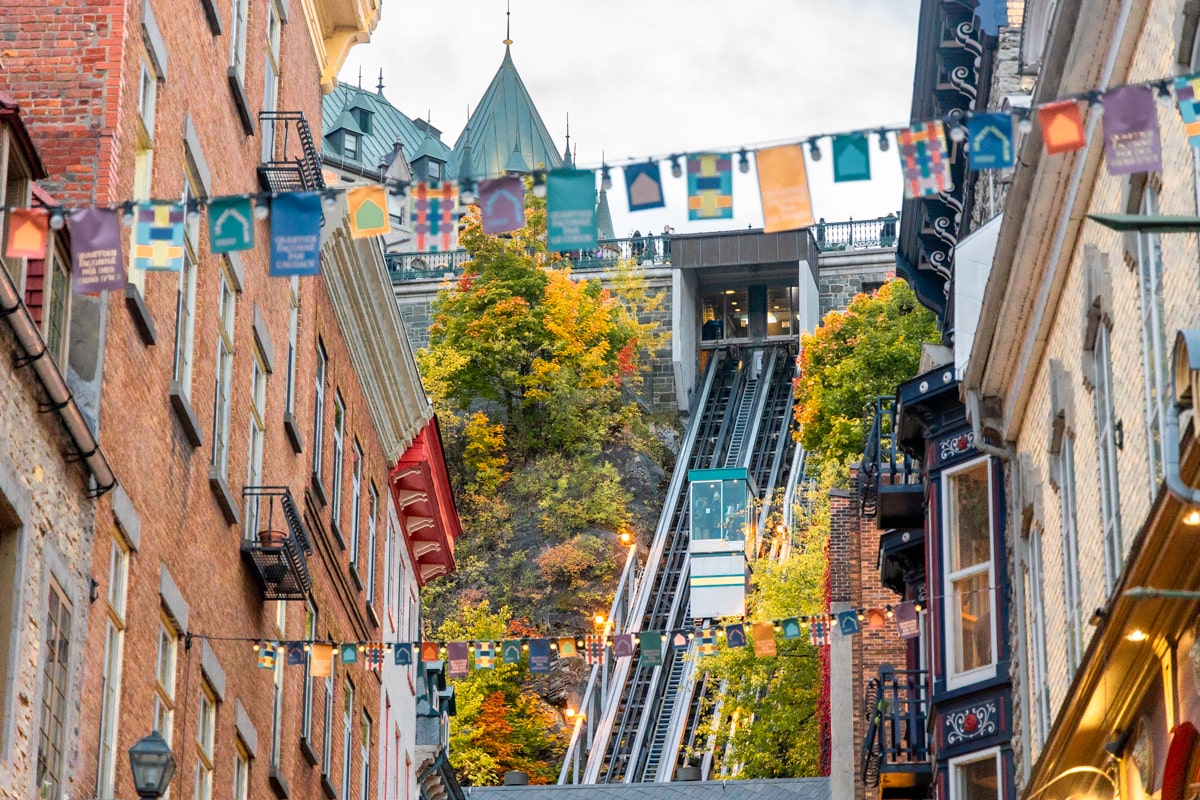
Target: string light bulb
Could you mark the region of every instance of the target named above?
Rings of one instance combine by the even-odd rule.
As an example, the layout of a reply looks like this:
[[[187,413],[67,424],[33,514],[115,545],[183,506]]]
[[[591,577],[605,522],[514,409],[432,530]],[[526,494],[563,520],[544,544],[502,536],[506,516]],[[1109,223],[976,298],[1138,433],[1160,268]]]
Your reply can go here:
[[[187,203],[186,212],[186,221],[190,224],[194,224],[198,222],[200,217],[199,205],[198,201],[192,200]]]
[[[66,225],[66,219],[64,211],[61,207],[56,207],[50,212],[49,225],[52,230],[60,230]]]
[[[121,219],[122,224],[126,227],[131,227],[135,221],[135,217],[132,203],[124,203],[121,207],[122,210]]]
[[[533,174],[532,189],[533,195],[540,198],[546,196],[547,191],[546,182],[546,178],[544,170],[535,170]]]
[[[468,177],[460,181],[460,191],[459,195],[460,201],[463,205],[470,205],[478,202],[476,183],[473,178]]]
[[[269,201],[264,198],[260,198],[256,200],[253,212],[256,219],[261,220],[267,219],[270,213]]]
[[[1031,119],[1027,116],[1023,116],[1019,121],[1017,126],[1019,131],[1024,134],[1027,134],[1032,131],[1033,123]]]
[[[823,156],[816,139],[811,139],[809,142],[810,157],[812,161],[819,162]]]
[[[322,203],[325,209],[331,210],[336,206],[337,198],[336,193],[331,190],[326,190],[322,196]]]
[[[681,156],[677,155],[673,155],[670,157],[671,167],[671,173],[674,178],[678,178],[682,177],[683,173],[682,167],[679,160]]]
[[[750,171],[750,165],[747,152],[744,148],[739,151],[738,162],[738,168],[740,173],[745,174]]]
[[[918,613],[922,611],[924,607],[921,602],[917,601],[918,602],[914,602],[914,610]]]
[[[888,619],[892,619],[894,616],[894,611],[892,605],[887,605],[885,614]]]
[[[603,164],[601,171],[601,189],[606,192],[611,191],[613,184],[610,169],[607,164]]]
[[[1157,85],[1157,99],[1160,105],[1169,108],[1174,104],[1170,89],[1169,82],[1163,81]]]
[[[956,143],[960,143],[964,141],[967,135],[966,130],[962,125],[956,123],[951,126],[949,133],[949,138]]]
[[[881,129],[878,133],[878,144],[880,152],[887,152],[890,147],[890,142],[888,134],[888,131]]]

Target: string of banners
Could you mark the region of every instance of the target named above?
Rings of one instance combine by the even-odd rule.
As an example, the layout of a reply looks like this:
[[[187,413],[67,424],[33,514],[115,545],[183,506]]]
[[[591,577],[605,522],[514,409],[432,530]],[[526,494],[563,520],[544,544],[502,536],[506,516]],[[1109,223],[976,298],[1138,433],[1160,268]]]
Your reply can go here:
[[[518,638],[484,641],[346,642],[252,640],[259,668],[274,669],[280,660],[288,666],[308,666],[311,677],[329,677],[335,663],[364,665],[369,670],[380,670],[386,662],[399,666],[445,661],[449,678],[466,677],[471,669],[492,669],[498,664],[526,665],[532,674],[550,673],[552,659],[583,657],[588,664],[601,663],[610,653],[613,658],[636,657],[649,666],[661,665],[666,648],[687,649],[695,642],[696,653],[701,656],[716,655],[722,641],[727,649],[751,646],[756,657],[776,656],[777,635],[786,640],[799,640],[807,628],[809,644],[829,647],[832,635],[854,636],[864,631],[882,631],[893,621],[901,638],[908,639],[919,636],[918,615],[923,605],[912,601],[891,606],[852,609],[833,614],[798,616],[767,622],[744,622],[697,628],[601,635]]]
[[[821,139],[831,140],[834,182],[871,180],[869,137],[877,135],[879,149],[888,150],[891,134],[896,138],[907,198],[933,196],[953,189],[951,143],[959,144],[971,171],[1005,169],[1014,166],[1017,131],[1029,132],[1036,116],[1047,154],[1068,153],[1088,145],[1080,103],[1101,114],[1107,170],[1115,176],[1163,169],[1157,102],[1177,105],[1191,146],[1200,147],[1200,73],[1077,94],[1029,109],[968,114],[919,122],[903,128],[881,128],[815,136],[775,146],[632,160],[623,166],[628,209],[633,212],[666,207],[660,162],[668,162],[674,178],[686,177],[688,219],[694,221],[733,218],[733,165],[747,174],[753,152],[766,233],[804,228],[814,224],[806,161],[822,160]],[[386,235],[392,228],[388,197],[407,200],[417,252],[457,250],[459,221],[465,205],[477,206],[485,234],[506,234],[525,226],[525,180],[511,175],[478,180],[466,175],[458,181],[374,184],[309,191],[233,195],[177,201],[127,202],[116,206],[5,208],[11,217],[4,252],[8,258],[46,259],[51,231],[69,227],[74,292],[89,293],[123,288],[127,280],[123,240],[129,238],[130,264],[140,270],[179,272],[185,260],[185,238],[195,239],[201,212],[207,209],[209,246],[214,255],[254,249],[256,221],[269,219],[269,275],[287,277],[319,275],[324,209],[335,209],[343,194],[352,238]],[[591,251],[604,246],[597,233],[596,169],[535,170],[531,190],[547,197],[547,250],[554,252]],[[612,188],[612,165],[599,166],[601,189]],[[134,229],[127,238],[121,225]]]

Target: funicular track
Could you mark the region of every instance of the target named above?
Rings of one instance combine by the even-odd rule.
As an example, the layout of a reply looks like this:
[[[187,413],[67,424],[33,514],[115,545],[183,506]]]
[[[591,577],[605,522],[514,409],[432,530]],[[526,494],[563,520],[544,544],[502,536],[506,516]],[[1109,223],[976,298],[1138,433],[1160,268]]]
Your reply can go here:
[[[759,488],[761,500],[772,501],[775,486],[788,486],[795,450],[788,432],[791,415],[794,356],[786,346],[714,350],[707,368],[697,408],[684,441],[645,570],[622,617],[621,632],[666,631],[692,627],[688,601],[689,508],[687,470],[732,466],[747,466]],[[619,659],[594,668],[585,695],[585,706],[594,709],[584,731],[577,727],[559,782],[608,783],[670,780],[686,744],[694,743],[702,720],[701,705],[710,685],[701,674],[698,687],[692,658],[685,658],[687,650],[667,647],[661,666],[648,666],[640,659]]]

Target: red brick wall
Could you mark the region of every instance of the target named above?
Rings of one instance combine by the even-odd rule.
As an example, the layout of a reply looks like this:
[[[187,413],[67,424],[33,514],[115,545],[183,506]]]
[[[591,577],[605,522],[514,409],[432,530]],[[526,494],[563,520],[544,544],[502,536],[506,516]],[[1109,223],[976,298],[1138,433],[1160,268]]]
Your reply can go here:
[[[275,603],[264,601],[239,553],[242,526],[226,524],[208,480],[212,433],[220,259],[209,254],[206,222],[201,224],[191,403],[205,442],[192,448],[167,399],[172,372],[177,275],[153,273],[146,277],[144,300],[159,335],[155,346],[144,345],[119,292],[109,297],[100,440],[141,521],[141,548],[133,555],[130,575],[115,796],[133,796],[125,752],[152,728],[160,564],[166,565],[189,607],[189,631],[208,635],[226,675],[226,693],[217,715],[214,797],[231,797],[236,698],[245,706],[258,733],[258,752],[251,771],[250,797],[274,797],[268,779],[273,685],[270,671],[257,669],[251,645],[219,637],[275,637]],[[78,0],[56,3],[16,1],[5,4],[5,20],[18,38],[0,44],[0,88],[15,95],[51,177],[44,184],[65,206],[128,200],[132,194],[142,33],[140,0],[125,4]],[[246,281],[237,301],[228,483],[242,514],[241,489],[247,475],[254,305],[262,311],[273,347],[276,366],[267,383],[264,483],[290,486],[310,524],[316,552],[309,562],[322,635],[350,641],[380,637],[364,609],[363,595],[349,577],[347,551],[329,532],[330,510],[306,491],[312,459],[313,378],[318,335],[328,351],[324,486],[332,492],[333,395],[339,388],[346,402],[347,493],[350,485],[349,449],[356,436],[364,449],[363,526],[367,522],[366,490],[373,480],[385,502],[387,465],[321,278],[301,279],[302,305],[294,413],[304,437],[305,452],[294,454],[283,429],[289,302],[286,281],[266,277],[266,222],[259,222],[256,250],[243,254]],[[212,175],[214,195],[255,191],[260,139],[243,133],[226,80],[229,36],[212,37],[199,2],[152,1],[168,54],[167,74],[158,91],[151,195],[159,199],[180,197],[184,170],[183,119],[190,114]],[[291,3],[291,20],[283,29],[280,109],[303,111],[319,137],[320,103],[316,61],[301,7]],[[195,726],[201,679],[199,641],[187,651],[180,641],[173,746],[179,763],[172,797],[190,798],[195,764]],[[88,666],[80,730],[82,786],[95,786],[105,623],[103,599],[93,605],[83,657]],[[289,667],[286,676],[281,769],[293,798],[323,798],[319,767],[310,766],[299,747],[303,671]],[[262,107],[267,0],[250,0],[245,88],[252,110]],[[358,722],[365,709],[378,736],[379,679],[359,665],[349,667],[356,689],[353,785],[358,796]],[[107,596],[109,545],[115,530],[110,499],[100,505],[92,567],[100,598]],[[338,668],[331,781],[341,786],[341,673]],[[325,734],[321,717],[322,685],[314,687],[314,747],[319,754]],[[288,603],[287,636],[302,638],[303,602]],[[377,599],[383,587],[383,524],[377,534]],[[343,500],[343,530],[349,530],[349,500]]]

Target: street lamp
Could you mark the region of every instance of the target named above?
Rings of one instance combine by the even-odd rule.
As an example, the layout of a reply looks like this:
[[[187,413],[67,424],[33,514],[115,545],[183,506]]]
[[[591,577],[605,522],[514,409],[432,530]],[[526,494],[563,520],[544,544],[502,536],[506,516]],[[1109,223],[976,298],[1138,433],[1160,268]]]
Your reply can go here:
[[[135,785],[135,790],[140,798],[160,798],[167,790],[176,766],[169,744],[156,730],[150,734],[136,742],[129,750],[130,765]]]

